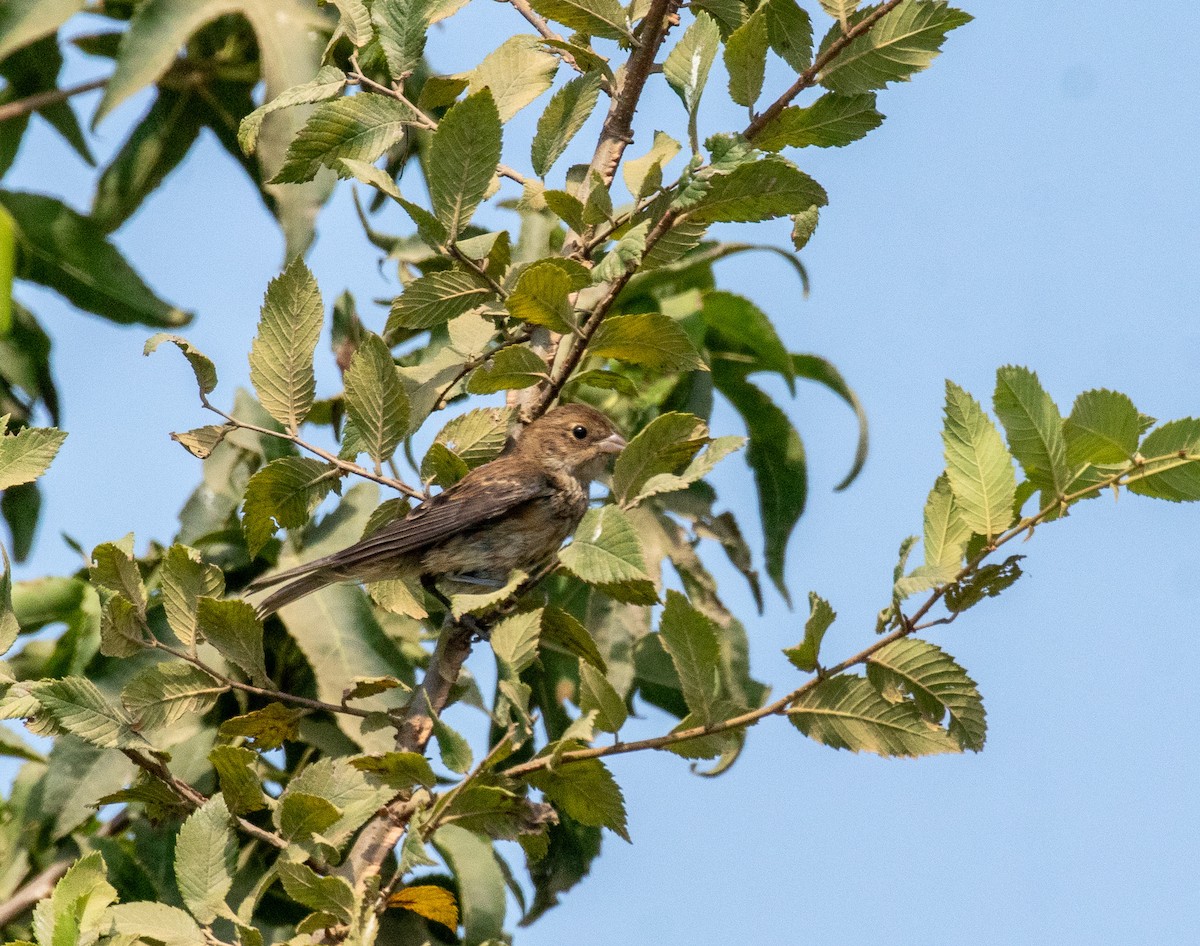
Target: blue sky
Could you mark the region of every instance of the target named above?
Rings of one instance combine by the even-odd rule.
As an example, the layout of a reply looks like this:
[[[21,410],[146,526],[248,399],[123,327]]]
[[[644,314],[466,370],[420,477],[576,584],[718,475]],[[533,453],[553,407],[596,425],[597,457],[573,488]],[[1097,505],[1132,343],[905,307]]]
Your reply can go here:
[[[989,742],[983,754],[902,762],[836,752],[807,741],[780,719],[757,727],[734,770],[716,780],[697,778],[674,756],[630,754],[611,765],[626,792],[633,846],[609,837],[591,878],[516,942],[523,944],[741,941],[831,944],[1192,944],[1200,940],[1197,895],[1200,771],[1195,745],[1199,511],[1126,496],[1087,504],[1027,543],[1024,580],[931,638],[954,654],[977,679],[989,712]],[[849,148],[801,155],[801,164],[829,190],[830,204],[804,257],[814,284],[805,301],[785,265],[766,256],[721,263],[722,287],[750,296],[772,315],[791,348],[829,356],[863,397],[873,427],[870,462],[850,491],[832,493],[851,458],[854,430],[847,410],[819,388],[802,389],[789,410],[809,445],[812,487],[808,510],[791,545],[788,576],[799,600],[813,588],[840,612],[823,652],[837,659],[869,642],[901,537],[920,530],[922,501],[942,464],[939,425],[945,377],[989,400],[996,367],[1010,362],[1034,367],[1065,413],[1078,391],[1103,386],[1127,392],[1141,410],[1164,420],[1200,412],[1198,147],[1200,118],[1185,96],[1200,84],[1200,62],[1181,37],[1200,33],[1200,8],[1176,3],[1152,21],[1123,3],[965,3],[977,20],[953,35],[932,70],[880,94],[884,126]],[[57,533],[66,529],[86,547],[136,530],[139,543],[166,538],[199,470],[167,433],[204,423],[183,361],[171,353],[142,359],[143,329],[121,330],[70,310],[53,296],[23,285],[18,293],[52,332],[70,439],[46,482],[45,517],[34,560],[17,570],[20,578],[78,567]],[[217,361],[226,395],[247,379],[246,355],[263,289],[281,262],[281,240],[256,197],[208,140],[116,238],[154,288],[200,316],[186,334]],[[310,258],[328,302],[348,286],[364,301],[395,291],[360,234],[344,187],[321,218],[321,237]],[[82,210],[90,199],[92,175],[41,128],[27,143],[5,186],[59,194]],[[802,618],[773,597],[761,619],[732,581],[730,598],[751,632],[754,673],[784,693],[797,679],[779,651],[800,639]],[[516,27],[510,9],[477,2],[434,39],[430,54],[445,71],[470,65],[480,52],[462,40]],[[682,132],[680,105],[660,81],[639,111],[637,155],[655,127]],[[709,132],[745,123],[721,107],[718,69],[701,120]],[[527,164],[518,143],[541,112],[537,104],[509,125],[507,162]],[[746,502],[745,472],[733,463],[716,480],[736,509]],[[99,129],[113,148],[145,103],[129,103]],[[786,226],[762,225],[752,237],[786,244]],[[93,77],[102,66],[75,62],[68,82]],[[650,711],[635,732],[662,732],[667,723]],[[717,433],[740,433],[733,414],[717,414]],[[324,363],[321,383],[334,390],[333,366]],[[363,306],[377,328],[383,311]]]

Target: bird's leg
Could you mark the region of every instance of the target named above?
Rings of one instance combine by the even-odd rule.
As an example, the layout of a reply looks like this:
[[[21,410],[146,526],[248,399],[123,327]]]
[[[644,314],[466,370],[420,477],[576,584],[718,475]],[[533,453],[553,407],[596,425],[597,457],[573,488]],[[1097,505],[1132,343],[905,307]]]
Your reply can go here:
[[[441,591],[432,575],[425,574],[420,577],[421,584],[425,591],[443,606],[447,619],[471,632],[474,641],[487,641],[490,637],[490,631],[484,627],[470,614],[465,614],[458,618],[454,618],[451,600]]]

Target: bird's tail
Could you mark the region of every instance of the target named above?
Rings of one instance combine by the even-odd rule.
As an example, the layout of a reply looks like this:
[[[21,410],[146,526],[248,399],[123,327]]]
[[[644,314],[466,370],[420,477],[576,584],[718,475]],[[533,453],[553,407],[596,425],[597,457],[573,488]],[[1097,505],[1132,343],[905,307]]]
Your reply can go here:
[[[252,592],[277,585],[283,585],[257,605],[256,610],[260,620],[274,613],[282,607],[340,579],[319,567],[323,564],[319,561],[299,566],[295,568],[259,579],[249,585],[248,590]]]

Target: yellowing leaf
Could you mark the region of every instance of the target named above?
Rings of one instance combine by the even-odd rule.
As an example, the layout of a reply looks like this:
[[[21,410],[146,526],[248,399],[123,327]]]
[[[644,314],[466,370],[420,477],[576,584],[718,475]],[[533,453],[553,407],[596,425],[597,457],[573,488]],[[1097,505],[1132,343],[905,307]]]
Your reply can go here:
[[[409,910],[429,920],[440,924],[452,930],[457,929],[459,916],[457,903],[452,893],[441,887],[430,885],[405,888],[392,894],[388,901],[389,907],[397,907]]]

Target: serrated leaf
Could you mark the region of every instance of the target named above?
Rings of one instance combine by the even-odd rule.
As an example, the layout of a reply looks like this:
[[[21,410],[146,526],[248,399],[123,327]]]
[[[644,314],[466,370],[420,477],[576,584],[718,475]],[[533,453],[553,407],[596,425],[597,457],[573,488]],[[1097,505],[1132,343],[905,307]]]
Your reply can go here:
[[[681,327],[670,318],[655,312],[607,317],[594,333],[587,352],[594,357],[613,358],[633,364],[640,364],[656,370],[672,371],[703,370],[705,366],[695,346]]]
[[[811,207],[827,205],[827,195],[819,184],[788,161],[771,155],[755,162],[740,165],[729,174],[713,178],[710,187],[692,211],[694,218],[702,222],[754,222],[806,211]]]
[[[997,382],[993,402],[995,410],[1007,433],[1009,448],[1031,482],[1046,493],[1047,500],[1063,495],[1069,487],[1071,478],[1067,468],[1063,421],[1056,405],[1050,396],[1042,387],[1035,373],[1023,367],[1006,366],[997,370]]]
[[[407,789],[418,785],[432,789],[438,780],[424,755],[414,752],[403,752],[389,752],[374,756],[361,756],[350,760],[350,764],[360,771],[372,776],[396,791]]]
[[[252,740],[257,747],[266,750],[276,749],[281,747],[285,741],[295,741],[298,737],[297,721],[304,715],[304,711],[289,708],[278,702],[272,702],[262,709],[229,719],[221,724],[219,731],[222,736],[233,737],[242,737]]]
[[[563,191],[557,190],[547,190],[541,195],[548,209],[562,220],[573,232],[582,233],[585,228],[583,221],[583,204],[579,199]]]
[[[691,714],[696,717],[698,723],[707,726],[715,720],[714,708],[717,701],[719,684],[719,647],[715,623],[694,608],[684,596],[674,591],[668,591],[660,625],[660,641],[670,657],[678,675],[684,699]]]
[[[1018,562],[1024,557],[1020,555],[1011,555],[1002,563],[994,563],[983,566],[946,589],[943,600],[950,613],[960,613],[977,604],[987,597],[994,597],[1013,584],[1023,574]]]
[[[20,632],[20,624],[13,608],[12,593],[11,567],[7,550],[0,544],[0,555],[3,559],[3,571],[0,577],[0,657],[7,653],[15,642]]]
[[[137,722],[139,731],[150,731],[172,725],[187,717],[198,719],[210,710],[218,697],[229,689],[209,674],[185,661],[162,661],[141,671],[126,684],[121,694],[121,701]]]
[[[443,444],[463,460],[470,470],[497,457],[507,444],[510,413],[507,409],[484,408],[471,410],[448,422],[435,438],[435,442]]]
[[[138,653],[146,647],[147,636],[143,621],[138,614],[136,608],[128,599],[114,594],[105,604],[101,616],[100,639],[100,650],[102,654],[112,657],[129,657]]]
[[[548,368],[542,358],[525,346],[517,345],[498,350],[491,358],[472,373],[466,385],[467,392],[474,394],[490,394],[498,391],[527,388],[548,378]]]
[[[664,474],[680,473],[709,441],[707,424],[695,415],[677,412],[668,412],[658,416],[633,438],[617,457],[613,467],[612,496],[623,505],[629,505],[653,476]]]
[[[409,910],[426,919],[446,927],[452,931],[458,928],[458,906],[453,894],[441,887],[430,885],[421,885],[404,888],[391,894],[388,899],[388,906]]]
[[[461,480],[470,470],[465,461],[442,443],[434,442],[426,453],[422,460],[419,471],[423,482],[432,482],[445,489]]]
[[[238,131],[238,144],[248,156],[255,151],[263,121],[271,113],[288,107],[320,103],[339,95],[346,86],[347,80],[345,73],[335,66],[323,66],[312,80],[289,88],[242,119]]]
[[[742,448],[747,442],[746,438],[738,436],[725,436],[712,439],[704,450],[699,454],[678,474],[662,473],[654,475],[641,487],[633,501],[634,506],[653,496],[683,490],[707,476],[721,460]]]
[[[814,592],[809,592],[810,614],[805,625],[804,640],[798,645],[783,651],[791,663],[803,672],[811,673],[817,671],[821,643],[826,632],[836,618],[836,614],[828,602]]]
[[[42,428],[26,427],[15,433],[5,431],[0,438],[0,490],[32,482],[46,472],[66,438],[66,432],[53,428]]]
[[[210,597],[198,597],[197,602],[197,632],[219,651],[221,655],[247,675],[255,685],[267,687],[272,686],[266,674],[263,647],[263,628],[253,606],[243,600],[220,600]]]
[[[283,164],[270,183],[275,184],[291,183],[296,184],[311,181],[323,167],[333,168],[341,158],[371,163],[403,139],[408,127],[422,123],[422,118],[413,108],[386,95],[363,92],[353,96],[339,98],[317,106],[289,146]]]
[[[724,60],[729,77],[729,96],[735,103],[752,108],[762,91],[768,43],[766,10],[760,7],[729,35],[725,43]]]
[[[570,81],[555,93],[539,119],[531,147],[531,158],[533,169],[538,176],[544,178],[595,109],[603,76],[598,72],[589,72]]]
[[[1139,447],[1139,453],[1148,460],[1159,457],[1171,457],[1155,463],[1147,463],[1140,472],[1126,479],[1131,492],[1175,502],[1188,502],[1200,500],[1200,429],[1200,419],[1185,418],[1167,423],[1149,433]]]
[[[221,792],[231,812],[240,815],[260,810],[267,806],[260,782],[252,767],[258,760],[257,754],[250,749],[241,746],[217,745],[210,752],[209,759],[218,776]]]
[[[607,666],[594,640],[585,626],[569,613],[560,608],[549,606],[543,609],[540,645],[569,653],[603,673],[607,673]]]
[[[650,220],[645,220],[626,231],[617,242],[596,265],[592,272],[592,282],[596,284],[621,278],[631,270],[636,268],[646,252],[646,239],[650,224]],[[583,226],[588,224],[588,207],[584,207]],[[592,218],[592,222],[598,223],[602,221],[604,215],[598,215]],[[592,195],[604,191],[601,189],[593,188]]]
[[[543,49],[541,37],[521,35],[511,37],[490,53],[469,75],[469,88],[473,98],[484,88],[490,89],[500,122],[506,122],[551,87],[559,64],[559,58]]]
[[[828,15],[839,21],[843,28],[847,27],[848,18],[854,13],[859,4],[859,0],[820,0],[821,7]]]
[[[183,337],[168,333],[157,333],[145,342],[143,354],[147,356],[153,352],[164,342],[169,342],[177,346],[185,357],[192,369],[201,395],[207,395],[214,390],[218,382],[217,372],[213,362]]]
[[[890,82],[906,80],[929,66],[939,53],[948,32],[971,21],[970,15],[950,7],[944,0],[906,0],[880,18],[867,33],[853,40],[820,74],[820,83],[831,90],[850,94],[883,88]],[[830,31],[820,45],[822,53],[844,35],[840,23]],[[866,8],[850,18],[850,26],[872,13],[874,8]]]
[[[387,461],[393,454],[408,429],[409,413],[408,399],[391,354],[386,345],[378,336],[371,334],[360,343],[344,376],[346,409],[349,421],[354,427],[356,442],[377,465]]]
[[[132,535],[121,543],[102,543],[93,550],[90,561],[89,574],[92,582],[120,595],[129,601],[140,615],[144,615],[146,608],[146,593],[139,568],[131,553]]]
[[[102,748],[151,748],[145,739],[133,728],[134,722],[124,708],[111,702],[91,681],[80,677],[65,677],[60,679],[40,681],[30,686],[30,692],[38,702],[60,726],[92,745]]]
[[[370,5],[370,18],[377,32],[379,45],[383,52],[392,78],[397,82],[420,66],[436,0],[378,0]]]
[[[545,17],[565,25],[575,32],[588,36],[619,40],[628,38],[627,18],[625,11],[617,0],[532,0],[531,7]]]
[[[793,226],[791,237],[794,249],[798,252],[806,246],[815,231],[819,221],[819,208],[815,205],[792,216]]]
[[[228,434],[237,428],[229,423],[218,425],[207,425],[186,431],[170,433],[171,439],[177,442],[198,459],[207,459]]]
[[[500,117],[490,90],[485,89],[465,98],[446,113],[431,141],[428,162],[428,183],[433,213],[448,231],[451,241],[469,223],[490,185],[500,159]],[[454,315],[460,315],[467,309],[460,309]]]
[[[510,676],[517,677],[537,659],[542,613],[541,608],[504,618],[492,628],[490,638],[493,651]]]
[[[224,575],[219,567],[203,562],[199,552],[184,545],[174,544],[164,557],[160,581],[161,596],[167,623],[179,641],[190,649],[194,647],[196,628],[196,603],[199,596],[220,597],[225,590]]]
[[[92,852],[72,864],[54,886],[53,892],[36,904],[33,911],[32,926],[35,937],[42,946],[69,946],[81,942],[96,941],[97,935],[105,926],[105,909],[117,899],[117,890],[106,880],[107,866],[100,852]]]
[[[202,924],[210,924],[219,916],[226,916],[231,912],[225,899],[231,888],[237,864],[238,845],[232,826],[231,814],[223,797],[218,793],[184,821],[177,838],[174,857],[175,877],[184,902],[196,920]]]
[[[964,523],[975,533],[988,537],[1000,534],[1011,524],[1015,489],[1015,477],[1010,456],[995,426],[972,396],[952,382],[947,381],[943,438],[949,483]]]
[[[453,269],[432,273],[414,280],[393,303],[384,334],[386,338],[393,338],[398,329],[427,329],[443,324],[492,299],[492,290],[480,284],[478,278],[462,270]]]
[[[254,474],[246,485],[242,524],[250,556],[256,556],[279,528],[298,528],[306,524],[311,514],[324,497],[338,484],[337,471],[326,462],[306,457],[284,457],[273,461]]]
[[[1076,398],[1070,415],[1064,423],[1067,462],[1074,468],[1087,463],[1096,464],[1113,464],[1127,462],[1137,451],[1142,430],[1140,413],[1127,396],[1121,393],[1102,389],[1085,391]]]
[[[472,766],[473,754],[469,744],[463,736],[448,725],[431,709],[431,716],[433,720],[432,733],[438,744],[439,753],[442,763],[451,771],[462,774],[467,772]]]
[[[356,914],[357,902],[353,889],[345,879],[334,875],[320,876],[307,865],[280,860],[275,866],[288,897],[304,906],[329,914],[341,923],[350,923]]]
[[[613,776],[599,759],[589,759],[560,766],[552,771],[538,771],[528,777],[528,781],[540,790],[551,803],[569,817],[582,824],[594,827],[607,827],[625,840],[629,841],[623,795]]]
[[[324,758],[310,765],[291,781],[283,797],[294,791],[306,793],[328,801],[341,812],[338,821],[321,831],[325,839],[334,846],[342,844],[392,797],[392,791],[385,786],[372,785],[364,774],[351,765],[348,760]]]
[[[885,116],[875,108],[875,94],[844,95],[831,92],[824,95],[809,107],[787,106],[754,137],[754,145],[767,151],[778,151],[785,147],[842,147],[862,138],[883,122]]]
[[[971,536],[971,530],[962,519],[952,492],[948,478],[943,474],[938,478],[928,496],[924,512],[923,544],[925,565],[931,569],[956,570],[962,566],[967,543]]]
[[[802,73],[812,64],[812,27],[809,14],[793,0],[769,0],[765,5],[769,46],[797,73]]]
[[[190,321],[191,314],[171,306],[153,293],[99,226],[56,199],[44,195],[0,190],[0,205],[14,220],[17,252],[15,276],[19,279],[27,279],[53,289],[79,308],[120,324],[140,324],[162,328],[178,327]]]
[[[789,720],[806,736],[832,748],[871,752],[883,756],[910,757],[963,751],[957,742],[946,730],[924,719],[913,702],[888,702],[865,677],[839,675],[821,681],[798,697],[788,711]]]
[[[342,810],[327,798],[289,787],[273,811],[273,819],[283,839],[303,846],[335,824],[342,816]]]
[[[916,638],[902,638],[889,644],[871,656],[867,664],[868,679],[885,698],[892,691],[911,696],[921,713],[939,725],[948,715],[948,731],[964,750],[982,751],[986,736],[986,719],[981,697],[975,683],[961,666],[937,646]]]
[[[323,307],[317,283],[303,261],[298,256],[269,284],[263,305],[257,334],[252,344],[250,356],[250,377],[262,405],[275,420],[294,434],[313,405],[315,386],[313,359],[323,320]]]
[[[627,188],[636,199],[642,199],[661,186],[663,168],[680,152],[680,144],[670,136],[660,131],[656,131],[653,143],[647,154],[639,158],[623,161],[622,171]]]
[[[189,915],[179,908],[162,903],[146,901],[116,904],[106,911],[105,918],[109,924],[104,931],[112,937],[111,942],[122,942],[118,937],[128,937],[124,942],[149,941],[167,946],[205,946],[208,942],[203,931]]]
[[[625,702],[603,673],[589,663],[581,661],[579,669],[580,676],[578,704],[583,714],[595,713],[594,720],[595,727],[606,732],[617,733],[627,720],[628,712]]]
[[[720,42],[720,31],[715,19],[702,10],[663,62],[663,74],[670,86],[681,99],[689,115],[693,115],[697,108]]]
[[[549,260],[541,260],[523,270],[505,303],[513,317],[530,323],[547,327],[554,331],[564,333],[572,330],[575,322],[569,298],[571,294],[586,287],[589,280],[586,272],[581,273],[573,272]]]
[[[612,596],[635,603],[652,603],[656,598],[644,561],[640,540],[627,516],[617,506],[607,505],[587,511],[576,530],[572,542],[560,552],[560,564],[583,581],[599,586]]]

